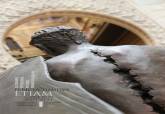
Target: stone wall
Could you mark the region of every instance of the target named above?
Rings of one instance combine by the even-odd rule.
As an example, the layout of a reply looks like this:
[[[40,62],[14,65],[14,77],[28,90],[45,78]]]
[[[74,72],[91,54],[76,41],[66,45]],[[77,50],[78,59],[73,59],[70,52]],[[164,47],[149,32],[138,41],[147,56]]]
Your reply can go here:
[[[165,35],[165,30],[159,25],[157,23],[146,16],[132,5],[128,2],[125,0],[69,0],[18,0],[12,0],[8,1],[4,0],[0,0],[0,9],[1,7],[0,14],[0,36],[2,40],[3,36],[3,35],[10,25],[22,18],[35,14],[46,11],[72,10],[81,11],[92,12],[104,15],[113,17],[118,18],[125,21],[125,25],[133,24],[138,27],[142,30],[154,41],[156,45],[164,45],[165,43],[164,37]],[[19,64],[19,62],[17,61],[8,54],[3,48],[2,43],[0,46],[0,72],[2,72],[7,69],[15,65]]]

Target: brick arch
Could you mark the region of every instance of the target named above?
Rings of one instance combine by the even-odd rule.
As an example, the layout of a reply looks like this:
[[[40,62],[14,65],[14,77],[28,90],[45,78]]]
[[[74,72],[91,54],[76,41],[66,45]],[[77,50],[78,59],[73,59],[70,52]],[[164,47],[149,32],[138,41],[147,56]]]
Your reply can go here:
[[[109,19],[111,18],[111,22],[120,25],[137,34],[142,38],[151,39],[151,41],[155,43],[155,45],[164,45],[165,41],[163,41],[163,37],[165,36],[165,30],[162,28],[156,23],[139,11],[127,1],[125,0],[74,0],[70,1],[66,0],[42,0],[38,1],[30,0],[11,0],[7,2],[3,0],[1,0],[0,3],[0,7],[4,9],[0,10],[1,19],[0,17],[0,38],[2,39],[5,33],[10,29],[10,25],[14,25],[14,23],[20,19],[37,14],[48,11],[66,11],[68,10],[81,11],[94,13]],[[1,55],[0,64],[0,71],[3,71],[15,65],[19,64],[19,62],[17,61],[6,52],[1,45],[0,48],[0,57]],[[114,17],[115,19],[112,18]],[[120,20],[122,21],[117,21]]]

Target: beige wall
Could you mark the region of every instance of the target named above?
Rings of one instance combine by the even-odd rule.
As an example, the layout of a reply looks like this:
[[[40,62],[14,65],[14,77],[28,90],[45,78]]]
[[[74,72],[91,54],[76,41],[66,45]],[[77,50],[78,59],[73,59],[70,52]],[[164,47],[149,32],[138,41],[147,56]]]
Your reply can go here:
[[[114,24],[116,24],[124,27],[136,33],[142,38],[150,38],[157,45],[165,45],[165,39],[164,41],[165,32],[164,28],[163,28],[158,24],[154,21],[152,20],[143,13],[138,9],[132,5],[130,4],[125,0],[69,0],[17,0],[12,0],[8,1],[4,0],[0,0],[0,9],[1,7],[0,14],[0,38],[2,39],[5,32],[11,24],[15,23],[15,21],[17,21],[25,17],[45,11],[51,11],[68,10],[72,10],[90,12],[97,13],[105,16],[106,20],[107,19]],[[2,44],[0,46],[0,72],[2,72],[7,69],[19,63],[13,58],[3,49]]]

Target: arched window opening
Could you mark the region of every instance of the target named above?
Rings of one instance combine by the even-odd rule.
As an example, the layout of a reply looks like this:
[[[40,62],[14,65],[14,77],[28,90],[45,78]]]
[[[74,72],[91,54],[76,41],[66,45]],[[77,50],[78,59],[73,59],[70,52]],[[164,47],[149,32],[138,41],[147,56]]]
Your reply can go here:
[[[86,34],[87,38],[88,41],[97,45],[105,45],[109,46],[116,45],[142,45],[149,44],[140,37],[131,31],[125,28],[115,24],[111,23],[111,21],[104,17],[103,17],[96,15],[89,15],[91,14],[82,15],[81,13],[77,13],[70,15],[68,12],[64,13],[49,12],[45,12],[45,13],[31,16],[33,17],[28,17],[23,21],[17,22],[14,27],[9,30],[5,35],[5,44],[8,48],[7,50],[12,56],[21,61],[37,56],[42,56],[46,58],[50,58],[49,57],[48,55],[37,48],[30,45],[29,44],[31,37],[33,33],[42,29],[46,27],[59,26],[68,26],[76,28],[82,31]]]
[[[23,51],[23,50],[15,40],[14,42],[14,39],[10,37],[8,37],[5,39],[6,43],[6,44],[11,51]]]

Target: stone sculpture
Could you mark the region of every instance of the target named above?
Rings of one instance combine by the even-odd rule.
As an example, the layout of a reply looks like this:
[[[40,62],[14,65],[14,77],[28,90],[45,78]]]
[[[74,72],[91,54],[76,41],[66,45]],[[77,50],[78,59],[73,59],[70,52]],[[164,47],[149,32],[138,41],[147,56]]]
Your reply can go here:
[[[28,60],[20,65],[18,65],[12,68],[0,75],[0,114],[123,114],[121,111],[91,94],[81,87],[81,85],[77,83],[72,83],[57,81],[52,79],[48,71],[46,63],[42,57],[39,57]]]
[[[48,68],[50,74],[52,78],[59,81],[70,82],[77,82],[81,84],[86,90],[100,98],[106,102],[114,106],[122,111],[127,114],[164,114],[165,112],[165,73],[164,69],[165,67],[165,47],[147,46],[137,46],[133,45],[117,46],[99,46],[90,44],[89,42],[85,40],[85,35],[78,30],[70,27],[51,27],[42,30],[36,33],[32,38],[31,44],[50,54],[53,58],[46,61]]]

